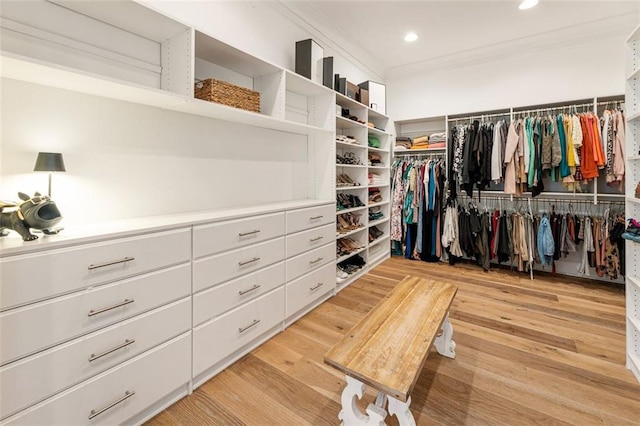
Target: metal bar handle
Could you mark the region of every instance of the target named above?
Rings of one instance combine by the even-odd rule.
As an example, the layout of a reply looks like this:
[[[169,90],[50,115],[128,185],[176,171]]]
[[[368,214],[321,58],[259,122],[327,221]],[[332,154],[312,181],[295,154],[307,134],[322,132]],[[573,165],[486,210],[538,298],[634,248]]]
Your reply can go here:
[[[248,231],[250,232],[239,233],[238,235],[241,237],[242,237],[259,233],[261,230],[257,229],[259,230]]]
[[[322,286],[323,286],[323,283],[318,283],[316,286],[310,287],[311,292],[312,291],[317,289]]]
[[[130,339],[126,339],[125,342],[115,347],[97,355],[93,354],[91,354],[88,360],[90,362],[94,361],[104,356],[123,348],[132,344],[136,342],[135,341],[134,339],[128,340]]]
[[[324,259],[322,257],[318,257],[316,260],[310,261],[309,262],[310,264],[314,264],[319,262],[320,261]]]
[[[262,286],[257,284],[252,287],[252,288],[245,290],[239,290],[239,295],[244,295],[248,293],[256,290]]]
[[[318,236],[318,237],[310,239],[309,241],[311,242],[315,242],[320,240],[323,239],[323,236]]]
[[[320,216],[316,216],[310,217],[310,220],[316,220],[324,217],[322,216],[324,215],[318,215]]]
[[[239,333],[242,333],[247,330],[253,327],[259,323],[260,323],[260,320],[253,320],[253,322],[249,325],[248,326],[239,328]]]
[[[134,302],[134,299],[125,299],[124,301],[114,305],[96,310],[90,310],[88,314],[89,317],[120,307],[121,307]]]
[[[95,417],[112,408],[118,404],[135,395],[135,391],[126,391],[124,396],[113,402],[103,408],[99,410],[91,410],[90,414],[88,418],[92,419]]]
[[[116,265],[117,264],[129,262],[135,260],[135,258],[133,257],[126,257],[124,258],[119,260],[107,262],[101,264],[97,264],[97,265],[92,264],[88,266],[88,270],[91,270],[100,268],[108,266]]]
[[[243,266],[260,260],[260,257],[255,257],[250,260],[242,262],[238,262],[239,266]]]

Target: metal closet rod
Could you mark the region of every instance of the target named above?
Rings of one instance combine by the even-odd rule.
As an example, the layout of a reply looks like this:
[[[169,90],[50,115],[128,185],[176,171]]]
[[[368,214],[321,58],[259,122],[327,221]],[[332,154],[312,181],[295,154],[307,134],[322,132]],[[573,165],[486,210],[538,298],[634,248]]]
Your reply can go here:
[[[461,121],[470,120],[478,118],[500,117],[504,116],[505,117],[509,116],[510,115],[510,111],[504,111],[506,112],[498,113],[482,114],[476,115],[464,116],[453,118],[449,118],[446,120],[451,121]]]
[[[564,110],[574,108],[593,107],[595,103],[591,102],[592,103],[574,104],[568,104],[563,106],[559,106],[543,108],[524,110],[513,111],[513,115],[520,115],[527,114],[533,112],[552,111]]]

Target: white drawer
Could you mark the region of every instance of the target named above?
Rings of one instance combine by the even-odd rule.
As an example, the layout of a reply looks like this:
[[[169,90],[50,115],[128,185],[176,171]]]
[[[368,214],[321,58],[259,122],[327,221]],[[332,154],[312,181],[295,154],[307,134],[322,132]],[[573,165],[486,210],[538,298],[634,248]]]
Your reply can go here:
[[[8,419],[6,425],[112,425],[124,423],[129,419],[188,382],[190,378],[190,359],[191,337],[190,333],[186,333],[145,353],[53,397]],[[97,412],[108,406],[112,406],[91,419],[92,411]],[[131,396],[123,400],[128,391]]]
[[[234,352],[249,344],[263,334],[284,320],[284,286],[272,292],[257,299],[237,309],[193,329],[193,373],[194,377],[221,361]]]
[[[334,224],[331,224],[286,236],[286,256],[287,258],[295,256],[304,252],[321,246],[335,240],[336,233]]]
[[[287,234],[297,232],[311,228],[336,222],[336,209],[335,204],[329,204],[327,205],[290,211],[286,212],[286,230]]]
[[[255,271],[284,259],[284,236],[276,239],[206,258],[200,259],[194,262],[193,271],[193,293],[226,281]]]
[[[191,325],[191,298],[184,298],[181,300],[98,331],[83,337],[0,368],[0,420],[59,391],[104,371],[190,329]]]
[[[124,278],[190,260],[191,246],[191,236],[190,227],[179,230],[171,231],[115,240],[106,242],[82,245],[71,248],[5,258],[0,260],[0,310],[79,290],[83,288]]]
[[[0,315],[0,365],[7,362],[109,325],[172,301],[177,300],[190,294],[190,263],[177,266],[110,284],[88,289],[84,291],[8,311]]]
[[[272,290],[273,289],[283,284],[285,280],[285,265],[283,261],[276,264],[242,277],[214,287],[194,295],[193,302],[193,324],[197,325],[236,307]]]
[[[286,263],[286,278],[287,282],[299,277],[332,261],[335,262],[336,251],[335,246],[335,240],[333,242],[317,249],[312,250],[287,260]]]
[[[286,285],[286,317],[288,318],[306,306],[321,298],[334,290],[336,285],[334,265],[328,264],[318,269],[291,282]]]
[[[193,228],[193,257],[197,258],[225,251],[242,247],[259,242],[264,241],[284,235],[284,213],[272,214],[223,222],[207,225],[197,226]]]

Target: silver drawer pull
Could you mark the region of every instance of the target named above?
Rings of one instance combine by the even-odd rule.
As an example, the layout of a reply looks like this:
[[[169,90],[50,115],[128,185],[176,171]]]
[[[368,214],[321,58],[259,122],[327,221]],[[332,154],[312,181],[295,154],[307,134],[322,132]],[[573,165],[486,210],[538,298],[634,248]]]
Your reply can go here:
[[[320,215],[318,216],[310,217],[310,220],[316,220],[324,217],[322,216],[324,215]]]
[[[118,404],[135,395],[135,391],[126,391],[124,396],[113,402],[101,409],[97,410],[91,410],[90,414],[88,418],[92,419],[95,417],[112,408]]]
[[[129,262],[135,260],[135,258],[133,257],[125,257],[125,258],[118,260],[95,265],[93,264],[92,264],[88,266],[88,270],[91,270],[100,268],[108,266],[116,265],[117,264]]]
[[[260,232],[262,231],[258,230],[253,230],[253,231],[241,233],[237,234],[241,237],[242,237],[259,233]]]
[[[245,290],[241,290],[237,293],[239,293],[239,295],[243,295],[253,291],[256,290],[262,286],[257,284],[252,287],[252,288]]]
[[[320,261],[324,259],[321,257],[317,258],[316,260],[310,261],[309,262],[310,264],[314,264],[319,262]]]
[[[89,317],[111,310],[116,308],[121,307],[134,302],[134,299],[125,299],[124,301],[114,305],[96,310],[90,310],[88,314]]]
[[[259,323],[260,323],[260,320],[253,320],[253,322],[249,325],[245,327],[240,328],[238,329],[240,333],[242,333],[247,330],[253,327]]]
[[[318,237],[310,239],[309,241],[311,242],[315,242],[320,240],[323,239],[323,236],[318,236]]]
[[[134,339],[128,340],[130,339],[126,339],[125,342],[115,347],[97,355],[93,354],[91,354],[88,360],[90,362],[94,361],[104,356],[123,348],[132,344],[136,342],[135,341]]]
[[[260,257],[255,257],[250,260],[242,262],[238,262],[239,266],[243,266],[260,260]]]
[[[312,291],[317,289],[322,286],[323,286],[323,283],[318,283],[316,286],[310,287],[311,292]]]

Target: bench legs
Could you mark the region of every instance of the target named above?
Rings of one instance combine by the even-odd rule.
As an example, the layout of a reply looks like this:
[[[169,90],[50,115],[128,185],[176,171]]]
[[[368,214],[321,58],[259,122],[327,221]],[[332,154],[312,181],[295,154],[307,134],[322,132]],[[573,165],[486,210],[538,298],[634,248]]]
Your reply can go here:
[[[455,358],[455,351],[456,343],[452,340],[453,332],[453,328],[450,322],[448,312],[443,322],[442,329],[442,334],[436,338],[434,344],[439,354],[451,358]]]
[[[343,391],[341,399],[342,405],[342,409],[339,414],[339,418],[344,426],[356,426],[365,425],[386,426],[384,421],[387,415],[385,408],[388,399],[389,414],[397,416],[400,426],[415,426],[416,424],[409,407],[411,402],[410,397],[406,402],[402,402],[379,391],[375,404],[369,404],[366,410],[367,414],[362,413],[356,405],[356,396],[361,399],[365,390],[365,385],[358,380],[347,375],[346,378],[347,385]]]

